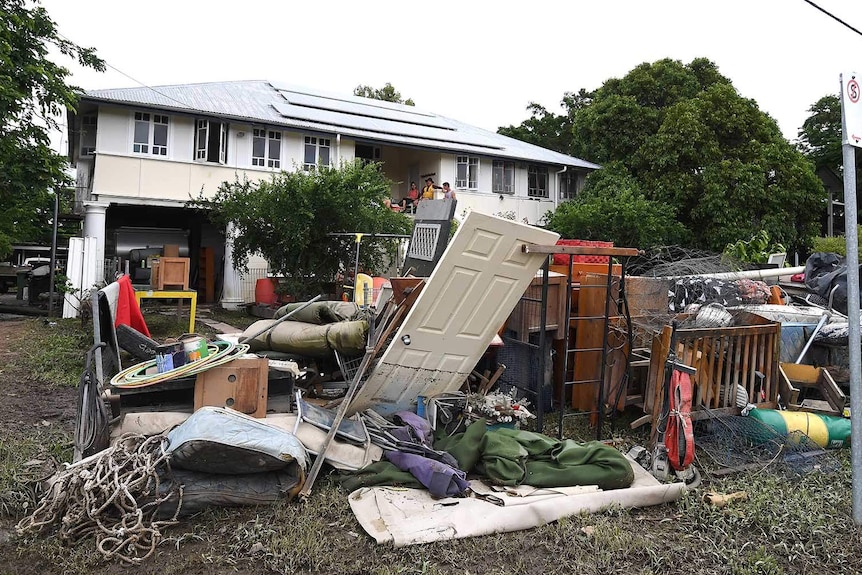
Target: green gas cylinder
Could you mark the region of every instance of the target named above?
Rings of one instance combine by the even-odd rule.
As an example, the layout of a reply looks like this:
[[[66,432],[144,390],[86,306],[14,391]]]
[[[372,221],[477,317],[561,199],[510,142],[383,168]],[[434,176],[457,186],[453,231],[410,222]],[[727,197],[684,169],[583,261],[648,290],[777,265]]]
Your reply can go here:
[[[823,448],[838,448],[850,446],[851,421],[842,417],[818,414],[799,411],[782,411],[771,409],[753,409],[748,416],[760,421],[772,429],[777,433],[785,436],[797,431],[801,432]]]

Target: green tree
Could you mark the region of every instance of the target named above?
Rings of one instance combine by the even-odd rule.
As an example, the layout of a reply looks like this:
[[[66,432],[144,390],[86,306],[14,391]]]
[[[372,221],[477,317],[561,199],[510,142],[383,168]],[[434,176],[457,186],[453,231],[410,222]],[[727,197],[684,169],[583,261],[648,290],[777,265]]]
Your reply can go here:
[[[368,85],[358,85],[354,90],[354,95],[367,98],[403,104],[410,106],[415,106],[414,102],[411,98],[403,99],[399,91],[394,88],[391,83],[387,82],[383,88],[374,88]]]
[[[675,209],[663,202],[650,200],[645,197],[637,181],[620,162],[612,162],[591,176],[584,190],[574,200],[562,203],[548,218],[548,228],[567,238],[610,241],[620,246],[650,247],[683,243],[687,240],[687,231],[676,219]]]
[[[539,104],[531,101],[526,108],[530,113],[530,117],[517,126],[512,125],[498,128],[498,133],[563,153],[572,154],[572,124],[575,113],[590,103],[594,93],[582,89],[576,93],[569,92],[565,94],[560,104],[564,114],[555,114]]]
[[[214,196],[208,200],[202,194],[189,205],[208,210],[210,219],[221,227],[233,222],[237,234],[233,246],[236,264],[241,270],[247,267],[248,256],[259,253],[267,259],[272,270],[288,278],[287,287],[296,297],[307,297],[324,291],[348,261],[351,272],[355,249],[354,237],[334,237],[327,234],[350,232],[408,234],[412,224],[406,216],[387,209],[382,202],[389,197],[391,183],[381,172],[378,164],[345,163],[339,168],[319,168],[311,171],[299,170],[276,174],[269,180],[254,182],[239,179],[222,184]],[[392,242],[363,241],[360,250],[360,267],[373,273],[391,252]]]
[[[638,183],[644,198],[671,206],[687,230],[691,247],[720,251],[729,243],[750,237],[764,228],[774,240],[793,247],[805,246],[817,232],[824,191],[809,162],[783,138],[777,124],[750,99],[743,98],[710,60],[697,59],[687,65],[667,59],[639,65],[623,78],[606,80],[589,104],[576,112],[573,124],[573,150],[576,155],[598,163],[620,162]]]
[[[65,157],[54,152],[50,145],[50,132],[59,129],[57,117],[76,105],[78,89],[67,84],[69,70],[47,59],[49,50],[56,47],[63,56],[75,59],[79,64],[102,71],[105,65],[91,48],[82,48],[62,37],[45,9],[24,0],[0,0],[0,207],[0,258],[10,254],[12,243],[43,239],[46,225],[53,217],[53,201],[49,189],[59,190],[70,182],[64,172],[67,163]]]
[[[824,167],[833,170],[835,174],[840,174],[843,163],[842,150],[842,133],[840,101],[837,95],[828,95],[821,98],[808,109],[811,114],[804,122],[802,127],[798,133],[797,147],[814,163],[816,168]]]

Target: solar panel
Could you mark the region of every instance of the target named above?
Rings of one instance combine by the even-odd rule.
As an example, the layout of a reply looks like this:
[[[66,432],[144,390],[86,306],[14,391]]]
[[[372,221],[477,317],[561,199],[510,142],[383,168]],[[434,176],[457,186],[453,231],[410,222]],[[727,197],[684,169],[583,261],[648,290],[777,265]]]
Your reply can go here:
[[[411,107],[384,101],[362,98],[349,99],[309,94],[285,90],[280,90],[280,94],[292,105],[378,119],[383,119],[429,127],[444,129],[453,129],[448,121],[432,114],[405,108]],[[388,107],[380,104],[387,104],[395,107]]]
[[[414,137],[426,140],[432,140],[484,147],[498,148],[485,139],[473,135],[469,136],[451,129],[444,129],[364,116],[287,104],[276,103],[273,106],[279,114],[286,118],[301,120],[329,125],[335,127],[352,128],[374,133]]]

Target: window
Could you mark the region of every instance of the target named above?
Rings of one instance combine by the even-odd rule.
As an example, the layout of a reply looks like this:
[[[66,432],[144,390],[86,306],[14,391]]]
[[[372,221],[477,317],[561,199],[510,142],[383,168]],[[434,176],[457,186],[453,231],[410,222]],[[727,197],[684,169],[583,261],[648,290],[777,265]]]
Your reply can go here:
[[[259,129],[255,128],[253,132],[252,161],[252,165],[256,166],[274,168],[280,168],[282,132],[278,131]]]
[[[330,155],[331,147],[329,138],[322,138],[307,136],[305,137],[304,170],[311,170],[318,166],[330,166]]]
[[[164,115],[139,112],[135,112],[134,117],[134,128],[133,153],[140,153],[167,156],[168,116]]]
[[[227,133],[228,127],[227,123],[217,121],[202,119],[196,121],[195,159],[199,161],[211,162],[223,164],[226,163]]]
[[[578,186],[578,176],[577,172],[567,171],[560,175],[560,199],[567,200],[574,199],[579,191]]]
[[[494,160],[493,164],[492,179],[492,190],[494,193],[507,194],[514,194],[514,162]]]
[[[456,187],[462,189],[469,189],[473,190],[478,188],[478,180],[479,158],[470,156],[457,156],[456,167]]]
[[[360,159],[364,165],[371,162],[380,162],[381,158],[381,148],[367,144],[357,143],[355,147],[355,158]]]
[[[81,117],[80,150],[80,156],[91,156],[95,154],[96,140],[97,116],[94,114],[89,114]]]
[[[546,166],[528,165],[528,196],[532,197],[549,198],[548,183],[548,169]]]

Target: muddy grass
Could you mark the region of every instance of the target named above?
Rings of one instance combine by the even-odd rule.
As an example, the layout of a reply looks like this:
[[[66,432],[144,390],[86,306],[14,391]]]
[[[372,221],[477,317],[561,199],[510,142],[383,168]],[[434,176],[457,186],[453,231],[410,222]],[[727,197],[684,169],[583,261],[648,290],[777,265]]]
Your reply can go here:
[[[88,339],[79,322],[65,321],[52,326],[41,320],[0,320],[0,446],[0,574],[152,574],[376,573],[479,574],[490,573],[667,574],[719,573],[736,574],[825,573],[862,573],[862,540],[851,520],[849,452],[838,453],[838,471],[789,477],[770,466],[724,478],[711,477],[705,468],[705,484],[676,504],[645,509],[578,516],[527,531],[398,549],[374,543],[361,529],[349,509],[345,494],[328,478],[321,479],[308,503],[287,502],[269,507],[211,510],[168,529],[154,556],[135,568],[102,559],[90,539],[67,545],[51,537],[17,537],[13,526],[35,504],[35,483],[64,461],[70,461],[77,381]],[[721,492],[746,491],[750,500],[719,510],[702,503],[701,496],[707,489]],[[643,442],[641,435],[622,437],[623,443]],[[182,322],[159,329],[183,329]]]

